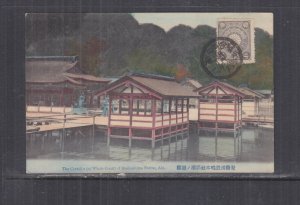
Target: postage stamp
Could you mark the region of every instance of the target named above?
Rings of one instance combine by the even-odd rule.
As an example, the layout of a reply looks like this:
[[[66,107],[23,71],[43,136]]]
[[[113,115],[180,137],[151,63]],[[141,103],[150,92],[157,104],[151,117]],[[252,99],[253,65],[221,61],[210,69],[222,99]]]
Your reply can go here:
[[[255,53],[254,32],[254,21],[251,19],[241,19],[243,18],[228,19],[224,18],[226,19],[218,19],[217,33],[217,37],[226,37],[230,38],[236,42],[238,44],[242,51],[243,57],[243,63],[245,64],[254,63],[255,61]]]
[[[273,71],[273,17],[271,13],[26,13],[25,18],[26,24],[26,56],[25,60],[26,88],[26,168],[27,174],[102,174],[113,174],[117,176],[157,174],[244,173],[272,173],[274,169],[274,114]],[[255,29],[253,22],[246,19],[254,19],[257,23]]]

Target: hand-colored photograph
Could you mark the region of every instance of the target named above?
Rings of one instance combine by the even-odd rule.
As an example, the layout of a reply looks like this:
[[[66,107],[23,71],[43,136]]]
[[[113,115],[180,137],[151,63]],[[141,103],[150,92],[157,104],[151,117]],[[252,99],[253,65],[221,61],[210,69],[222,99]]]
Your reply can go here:
[[[26,124],[26,174],[125,174],[177,174],[225,173],[274,173],[274,93],[273,70],[273,13],[25,13],[25,26]]]

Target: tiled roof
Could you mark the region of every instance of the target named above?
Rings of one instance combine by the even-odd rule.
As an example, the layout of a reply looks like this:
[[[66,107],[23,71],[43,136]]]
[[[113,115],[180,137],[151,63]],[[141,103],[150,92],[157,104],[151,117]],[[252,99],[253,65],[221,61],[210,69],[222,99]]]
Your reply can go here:
[[[240,88],[237,88],[247,96],[251,97],[264,98],[264,95],[248,88],[244,87]]]
[[[98,77],[91,75],[82,74],[72,73],[63,73],[64,76],[67,76],[71,78],[84,80],[98,82],[108,82],[106,83],[110,82],[110,79]]]
[[[98,95],[101,95],[107,92],[114,90],[114,88],[128,81],[132,81],[132,82],[137,84],[145,89],[150,91],[163,97],[165,96],[172,97],[197,97],[197,93],[193,92],[193,90],[192,89],[182,85],[173,78],[153,75],[149,75],[143,74],[144,75],[130,74],[132,75],[127,75],[122,77],[114,82],[110,84],[103,90],[98,93]]]
[[[226,89],[233,93],[242,97],[246,96],[245,95],[244,93],[239,90],[239,89],[227,83],[219,81],[215,81],[207,85],[200,88],[193,90],[196,91],[201,94],[202,92],[215,86],[225,89]]]
[[[158,93],[165,96],[197,96],[197,94],[190,88],[183,86],[179,83],[174,80],[167,80],[151,78],[135,76],[131,76],[129,77],[136,81],[157,92]]]
[[[72,59],[68,60],[61,58],[62,59],[53,58],[31,57],[30,58],[26,58],[25,66],[26,72],[26,82],[41,83],[55,83],[64,82],[66,79],[63,73],[67,72],[75,67],[77,63],[77,61],[73,61]]]
[[[74,84],[81,85],[85,85],[79,81],[83,80],[102,83],[104,82],[107,83],[110,81],[109,79],[101,78],[95,76],[83,74],[81,70],[77,67],[78,63],[78,60],[76,56],[39,56],[35,57],[27,57],[25,62],[26,76],[26,83],[62,83],[67,81]]]

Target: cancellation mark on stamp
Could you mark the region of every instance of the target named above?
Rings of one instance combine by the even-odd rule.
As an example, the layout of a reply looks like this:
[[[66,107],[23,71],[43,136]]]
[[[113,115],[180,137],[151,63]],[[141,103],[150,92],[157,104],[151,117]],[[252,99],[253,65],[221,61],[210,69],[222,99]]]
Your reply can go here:
[[[202,67],[207,74],[212,77],[218,79],[225,79],[230,78],[237,74],[240,69],[243,62],[243,58],[242,51],[238,44],[233,40],[229,38],[225,37],[220,37],[215,39],[212,39],[205,44],[203,48],[200,56],[200,60]]]

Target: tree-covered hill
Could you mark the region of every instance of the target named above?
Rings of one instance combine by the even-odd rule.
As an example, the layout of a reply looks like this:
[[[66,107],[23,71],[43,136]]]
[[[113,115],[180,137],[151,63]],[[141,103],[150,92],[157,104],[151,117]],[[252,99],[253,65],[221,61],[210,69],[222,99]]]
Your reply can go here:
[[[215,28],[204,25],[200,25],[196,28],[192,28],[186,25],[178,25],[166,32],[161,28],[152,24],[139,24],[131,14],[27,14],[26,19],[26,55],[77,55],[79,56],[82,69],[87,73],[102,76],[114,76],[121,75],[128,71],[136,71],[154,73],[175,76],[183,73],[188,75],[205,83],[211,80],[202,69],[199,62],[201,49],[206,42],[212,38],[215,38]],[[273,89],[273,37],[261,29],[255,28],[256,55],[256,64],[244,65],[238,74],[228,81],[236,85],[243,84],[248,84],[251,88],[260,89]]]

